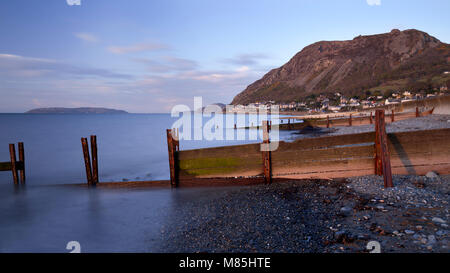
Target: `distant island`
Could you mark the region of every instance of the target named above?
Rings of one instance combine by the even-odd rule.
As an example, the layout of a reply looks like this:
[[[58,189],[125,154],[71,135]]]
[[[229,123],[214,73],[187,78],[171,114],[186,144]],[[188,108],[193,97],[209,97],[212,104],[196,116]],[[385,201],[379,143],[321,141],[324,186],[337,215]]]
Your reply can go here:
[[[121,110],[111,109],[105,108],[89,107],[71,108],[55,107],[52,107],[48,108],[38,108],[30,110],[24,113],[33,114],[127,114],[128,112]]]

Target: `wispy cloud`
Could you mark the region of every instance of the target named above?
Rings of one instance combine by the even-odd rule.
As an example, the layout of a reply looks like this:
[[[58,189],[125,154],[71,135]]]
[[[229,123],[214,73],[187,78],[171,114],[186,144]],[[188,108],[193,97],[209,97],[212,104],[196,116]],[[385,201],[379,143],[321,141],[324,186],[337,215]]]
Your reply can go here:
[[[122,54],[138,52],[153,51],[164,50],[169,49],[169,46],[159,43],[139,43],[141,44],[137,44],[128,46],[111,46],[107,48],[109,52],[116,54]]]
[[[241,91],[250,83],[261,77],[263,72],[256,70],[244,65],[233,67],[233,69],[213,70],[201,69],[199,64],[193,60],[172,56],[162,56],[155,59],[130,59],[133,61],[143,63],[147,69],[138,70],[132,75],[122,74],[106,69],[76,65],[65,62],[44,58],[36,58],[10,54],[0,54],[0,80],[2,84],[0,91],[6,94],[3,98],[7,105],[2,107],[3,111],[41,107],[61,106],[65,107],[82,106],[100,106],[124,109],[133,112],[168,112],[176,104],[192,105],[194,96],[203,96],[205,104],[220,102],[229,103],[237,92]]]
[[[68,75],[80,77],[92,77],[115,78],[128,79],[132,76],[114,72],[107,69],[87,67],[75,65],[59,61],[49,59],[28,57],[10,54],[0,54],[0,75],[10,75],[24,77],[50,76],[52,77],[64,75]]]
[[[249,66],[258,64],[261,60],[269,58],[268,57],[268,56],[264,54],[260,53],[256,53],[254,54],[241,54],[234,57],[225,59],[224,61],[231,64],[243,66]]]
[[[367,4],[371,6],[376,6],[374,5],[378,6],[381,5],[381,0],[366,0]]]
[[[75,37],[76,37],[81,40],[87,42],[95,43],[99,41],[98,37],[95,36],[95,35],[88,33],[84,33],[84,32],[82,33],[74,33]]]
[[[161,58],[158,60],[154,60],[146,58],[136,58],[132,60],[136,61],[145,65],[148,71],[156,73],[167,73],[179,71],[195,70],[198,66],[198,62],[191,60],[182,58],[167,56]]]

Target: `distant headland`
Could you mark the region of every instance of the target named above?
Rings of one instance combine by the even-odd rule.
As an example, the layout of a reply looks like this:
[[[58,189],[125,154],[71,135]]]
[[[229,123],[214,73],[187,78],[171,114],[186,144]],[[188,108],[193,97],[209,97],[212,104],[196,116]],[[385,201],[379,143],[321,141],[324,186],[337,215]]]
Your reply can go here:
[[[121,110],[111,109],[105,108],[89,107],[71,108],[55,107],[52,107],[48,108],[38,108],[30,110],[24,113],[31,114],[127,114],[128,112]]]

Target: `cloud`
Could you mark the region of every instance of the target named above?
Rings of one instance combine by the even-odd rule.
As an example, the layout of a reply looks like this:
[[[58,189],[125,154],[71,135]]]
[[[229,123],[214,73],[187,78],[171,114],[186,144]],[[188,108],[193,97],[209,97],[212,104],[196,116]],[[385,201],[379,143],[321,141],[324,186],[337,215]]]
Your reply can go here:
[[[156,73],[168,73],[172,72],[181,71],[193,70],[198,67],[198,63],[192,60],[174,57],[166,56],[167,57],[162,57],[157,61],[146,58],[136,58],[132,60],[141,63],[145,65],[148,71]]]
[[[158,43],[139,43],[141,44],[137,44],[128,46],[111,46],[107,48],[109,52],[116,54],[122,54],[138,52],[152,51],[165,50],[170,48],[167,45]]]
[[[381,4],[381,0],[366,0],[367,4],[371,6],[377,5],[376,6],[382,5]]]
[[[30,77],[47,76],[52,77],[65,75],[81,77],[99,77],[108,78],[131,79],[130,75],[118,73],[106,69],[78,66],[67,63],[49,59],[28,57],[10,54],[0,54],[0,75],[9,75],[23,77]]]
[[[95,43],[99,41],[99,39],[95,36],[93,34],[87,33],[74,33],[75,37],[76,37],[83,41],[88,42]]]
[[[256,53],[254,54],[241,54],[236,56],[232,58],[225,59],[224,62],[229,63],[234,65],[245,66],[249,66],[258,64],[260,60],[269,58],[266,54]]]
[[[0,54],[0,92],[3,102],[0,111],[24,111],[32,108],[58,106],[66,107],[81,106],[95,106],[122,109],[132,112],[168,112],[177,104],[184,104],[192,107],[194,96],[202,96],[205,104],[221,102],[229,103],[238,92],[244,90],[248,84],[260,78],[264,73],[248,66],[237,66],[232,69],[214,70],[200,69],[197,61],[171,56],[163,56],[154,60],[146,59],[130,59],[143,63],[147,69],[136,69],[134,74],[126,75],[105,69],[79,66],[51,59],[27,57],[9,54]],[[157,73],[153,71],[166,71],[169,73]],[[153,64],[153,68],[148,67]]]

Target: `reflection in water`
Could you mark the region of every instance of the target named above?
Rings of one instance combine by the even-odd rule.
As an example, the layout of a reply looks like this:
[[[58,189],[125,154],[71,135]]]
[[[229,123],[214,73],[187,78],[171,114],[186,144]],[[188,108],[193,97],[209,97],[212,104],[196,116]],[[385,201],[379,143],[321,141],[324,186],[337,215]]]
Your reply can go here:
[[[186,227],[186,223],[180,221],[185,218],[179,213],[186,209],[186,204],[192,204],[201,199],[214,199],[220,197],[227,191],[236,189],[234,187],[224,188],[213,188],[163,189],[157,190],[153,189],[139,190],[88,188],[73,186],[29,186],[25,189],[15,189],[10,185],[2,184],[0,188],[0,220],[0,252],[70,252],[65,248],[69,241],[80,241],[82,252],[162,252],[162,230],[166,227]]]
[[[24,191],[16,191],[14,194],[11,185],[2,185],[1,189],[0,216],[1,221],[0,230],[0,252],[67,252],[65,248],[69,241],[79,241],[83,252],[144,252],[151,251],[159,238],[160,232],[159,227],[165,220],[165,215],[171,201],[171,190],[131,191],[80,188],[68,186],[58,187],[30,187]]]

